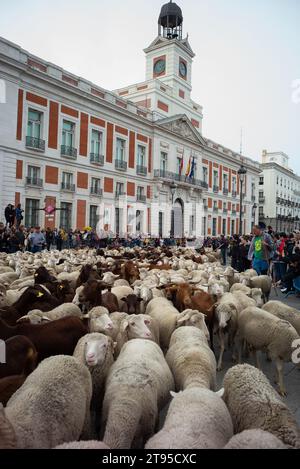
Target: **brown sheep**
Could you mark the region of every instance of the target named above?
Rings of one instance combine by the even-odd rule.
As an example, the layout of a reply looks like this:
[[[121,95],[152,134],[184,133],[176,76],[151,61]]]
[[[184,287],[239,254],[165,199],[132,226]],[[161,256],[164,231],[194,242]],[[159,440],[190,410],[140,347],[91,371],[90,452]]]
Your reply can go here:
[[[6,362],[0,365],[0,378],[13,375],[23,375],[27,376],[29,374],[35,369],[37,362],[37,353],[36,349],[34,345],[27,337],[21,335],[17,335],[10,338],[5,341],[6,357]]]
[[[72,355],[76,345],[79,339],[88,332],[80,318],[70,316],[60,319],[42,324],[34,325],[27,323],[20,323],[13,327],[9,326],[3,321],[0,318],[0,338],[5,340],[16,335],[24,335],[30,339],[37,349],[38,355],[38,360],[40,361],[53,355]]]
[[[82,291],[79,296],[79,303],[87,305],[89,310],[97,306],[103,306],[107,308],[110,313],[114,312],[119,310],[119,306],[117,297],[112,293],[108,291],[102,295],[102,289],[111,289],[107,285],[100,282],[96,280],[89,280],[84,286]]]
[[[5,406],[13,394],[22,386],[26,379],[26,375],[13,375],[11,376],[5,377],[1,379],[0,380],[0,403],[2,403],[4,407]]]

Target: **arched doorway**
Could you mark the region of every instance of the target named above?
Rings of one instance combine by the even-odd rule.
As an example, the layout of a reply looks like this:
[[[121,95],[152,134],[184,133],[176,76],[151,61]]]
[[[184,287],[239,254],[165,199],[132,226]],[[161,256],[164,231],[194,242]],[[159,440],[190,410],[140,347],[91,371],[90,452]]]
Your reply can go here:
[[[174,238],[183,238],[184,224],[184,205],[182,200],[180,199],[176,199],[174,203],[173,210],[173,234]]]

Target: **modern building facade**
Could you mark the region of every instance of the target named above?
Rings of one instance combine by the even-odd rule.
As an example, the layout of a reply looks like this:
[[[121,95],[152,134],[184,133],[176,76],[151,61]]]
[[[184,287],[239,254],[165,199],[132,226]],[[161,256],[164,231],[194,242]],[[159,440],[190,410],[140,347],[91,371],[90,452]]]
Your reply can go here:
[[[268,225],[272,226],[274,230],[289,233],[300,228],[300,177],[296,175],[289,166],[289,156],[282,152],[267,152],[265,149],[262,154],[261,174],[259,181],[259,219]]]
[[[243,232],[248,233],[259,215],[254,206],[258,199],[259,163],[254,161],[204,137],[202,133],[203,108],[191,99],[192,83],[192,62],[194,55],[188,40],[182,36],[183,24],[181,9],[171,2],[163,6],[159,19],[159,35],[146,50],[146,81],[111,92],[29,53],[5,39],[0,39],[0,81],[5,90],[5,101],[0,106],[0,195],[1,215],[8,203],[21,203],[25,211],[25,225],[30,226],[39,225],[47,227],[81,228],[89,226],[118,233],[147,233],[153,236],[200,236],[238,233],[239,229],[240,195],[239,169],[242,164],[247,170],[242,207],[243,215]]]

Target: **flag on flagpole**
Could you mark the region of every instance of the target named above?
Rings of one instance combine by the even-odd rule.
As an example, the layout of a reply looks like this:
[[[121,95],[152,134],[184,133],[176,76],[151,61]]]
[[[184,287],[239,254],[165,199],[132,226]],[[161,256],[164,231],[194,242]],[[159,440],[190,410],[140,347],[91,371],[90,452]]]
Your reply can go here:
[[[189,176],[189,178],[192,178],[190,179],[194,178],[195,166],[196,165],[195,161],[195,157],[193,157],[191,168]]]
[[[191,167],[191,156],[190,156],[186,172],[185,176],[188,177],[190,173]]]
[[[183,156],[182,156],[179,167],[179,175],[181,176],[182,175],[183,165]]]

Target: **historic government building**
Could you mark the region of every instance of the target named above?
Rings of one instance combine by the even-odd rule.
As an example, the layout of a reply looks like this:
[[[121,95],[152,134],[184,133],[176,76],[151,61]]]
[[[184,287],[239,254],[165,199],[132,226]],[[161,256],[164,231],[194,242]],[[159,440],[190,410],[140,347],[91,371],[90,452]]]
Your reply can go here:
[[[181,10],[175,3],[169,2],[162,7],[158,22],[158,35],[146,49],[146,81],[128,86],[111,92],[27,52],[18,46],[4,39],[0,39],[0,81],[5,99],[0,100],[0,194],[1,214],[8,203],[21,203],[25,211],[25,225],[32,226],[38,224],[47,227],[81,228],[89,226],[118,233],[148,233],[154,236],[181,236],[233,234],[239,231],[240,196],[240,178],[238,172],[241,165],[247,170],[243,187],[243,232],[249,232],[258,215],[255,210],[259,185],[259,163],[207,139],[202,133],[203,108],[192,100],[192,64],[195,56],[188,39],[183,34],[183,18]]]

